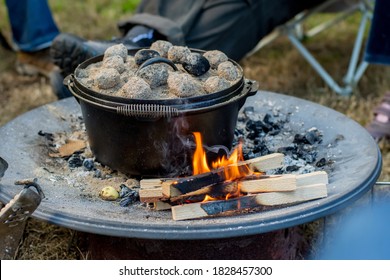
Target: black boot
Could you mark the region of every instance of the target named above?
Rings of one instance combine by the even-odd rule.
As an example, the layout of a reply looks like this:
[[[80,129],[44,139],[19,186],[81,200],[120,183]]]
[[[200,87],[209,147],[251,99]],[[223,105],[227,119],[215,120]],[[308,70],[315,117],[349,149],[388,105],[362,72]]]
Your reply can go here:
[[[135,26],[123,38],[107,41],[95,41],[87,40],[71,34],[63,33],[60,34],[53,40],[50,52],[53,63],[60,67],[64,76],[71,74],[79,64],[91,57],[103,54],[106,49],[111,46],[122,43],[129,49],[134,49],[149,46],[153,41],[153,30],[150,29],[143,26]]]

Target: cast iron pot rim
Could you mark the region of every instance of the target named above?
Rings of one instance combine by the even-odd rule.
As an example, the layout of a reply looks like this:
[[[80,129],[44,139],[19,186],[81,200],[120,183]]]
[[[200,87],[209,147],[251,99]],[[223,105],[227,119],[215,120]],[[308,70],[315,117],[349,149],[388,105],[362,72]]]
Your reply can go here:
[[[241,78],[234,84],[228,88],[221,91],[216,92],[209,94],[198,96],[185,98],[165,99],[132,99],[108,95],[92,90],[85,86],[82,82],[78,80],[77,74],[81,69],[85,69],[90,65],[94,63],[100,62],[103,60],[104,54],[92,57],[78,65],[74,72],[74,75],[70,75],[73,80],[75,84],[83,93],[105,101],[109,101],[116,102],[122,104],[152,104],[171,105],[188,104],[210,100],[216,99],[220,97],[224,97],[229,98],[230,95],[234,93],[236,89],[238,89],[242,87],[244,83],[244,76],[242,67],[238,63],[233,60],[229,58],[228,61],[232,62],[239,70],[241,74]],[[133,56],[138,50],[145,49],[150,49],[148,48],[138,48],[134,49],[128,50],[128,55]],[[189,48],[191,52],[199,53],[203,55],[206,51],[197,49]]]

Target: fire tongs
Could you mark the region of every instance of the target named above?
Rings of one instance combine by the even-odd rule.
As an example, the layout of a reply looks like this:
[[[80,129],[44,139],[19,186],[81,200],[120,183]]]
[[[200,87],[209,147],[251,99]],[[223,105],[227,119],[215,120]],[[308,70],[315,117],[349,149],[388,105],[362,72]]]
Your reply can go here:
[[[37,183],[37,179],[27,179],[14,182],[17,185],[24,185],[24,188],[0,210],[0,255],[1,259],[14,259],[18,246],[23,234],[26,220],[37,208],[44,197],[41,187]],[[0,179],[2,178],[8,166],[7,162],[0,157]]]

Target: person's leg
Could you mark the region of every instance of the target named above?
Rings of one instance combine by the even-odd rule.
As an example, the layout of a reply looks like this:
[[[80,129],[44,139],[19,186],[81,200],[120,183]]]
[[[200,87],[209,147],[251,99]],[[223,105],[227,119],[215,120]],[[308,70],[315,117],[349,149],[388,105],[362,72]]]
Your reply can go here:
[[[207,50],[217,49],[224,52],[233,59],[238,60],[256,46],[260,39],[267,35],[277,26],[291,19],[300,12],[324,2],[326,0],[299,0],[295,1],[281,0],[268,1],[264,0],[223,0],[189,1],[183,6],[181,1],[162,1],[144,0],[137,10],[137,14],[131,18],[117,24],[124,34],[133,27],[137,25],[144,25],[156,30],[156,33],[175,44],[184,44],[190,47]]]
[[[274,28],[286,22],[305,9],[312,7],[324,1],[320,0],[314,1],[300,0],[296,1],[280,0],[269,1],[265,0],[252,1],[212,0],[206,2],[203,13],[200,14],[194,25],[186,36],[186,42],[188,46],[207,50],[218,49],[224,52],[232,59],[239,60],[255,47],[258,42],[265,36],[269,34]]]
[[[27,52],[33,52],[41,50],[50,46],[52,41],[59,33],[59,31],[52,17],[50,9],[46,0],[20,0],[16,1],[12,0],[6,0],[6,4],[8,12],[12,33],[13,40],[19,50]]]
[[[390,1],[384,0],[376,0],[374,10],[374,14],[371,25],[370,30],[364,57],[365,61],[375,64],[379,64],[390,65],[390,30],[388,27],[390,23]]]
[[[390,1],[384,0],[376,0],[374,10],[372,22],[369,33],[369,36],[364,56],[365,61],[373,64],[390,65],[390,30],[388,27],[390,23]],[[369,133],[378,141],[385,138],[390,140],[390,92],[386,92],[383,97],[379,105],[374,110],[374,118],[366,127]]]

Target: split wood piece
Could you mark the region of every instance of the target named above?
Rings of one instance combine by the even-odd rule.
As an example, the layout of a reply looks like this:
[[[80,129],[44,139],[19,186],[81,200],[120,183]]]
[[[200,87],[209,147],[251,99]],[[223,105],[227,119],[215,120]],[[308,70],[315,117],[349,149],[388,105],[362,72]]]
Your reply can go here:
[[[283,167],[284,163],[284,154],[280,153],[273,153],[271,154],[255,158],[249,160],[243,161],[243,163],[248,165],[251,170],[260,172],[275,169],[282,167]]]
[[[162,200],[163,198],[162,192],[162,188],[158,186],[156,187],[151,187],[143,189],[140,189],[139,192],[140,201],[149,203],[150,202],[154,202]]]
[[[153,210],[161,211],[164,210],[170,210],[172,206],[169,203],[161,201],[155,201],[157,202],[153,202]]]
[[[216,215],[224,212],[231,211],[254,208],[260,206],[273,206],[297,203],[322,198],[327,196],[327,189],[326,184],[316,184],[312,185],[302,186],[291,192],[277,192],[263,193],[255,195],[247,195],[232,199],[220,201],[222,200],[207,202],[186,204],[172,207],[172,216],[174,220],[183,220],[199,218]]]
[[[246,193],[274,192],[279,191],[291,191],[296,189],[297,187],[302,186],[316,184],[328,184],[328,177],[326,172],[322,171],[319,171],[310,173],[297,175],[290,174],[284,175],[269,176],[269,178],[250,180],[245,180],[241,181],[241,192]]]
[[[164,181],[165,182],[172,181],[172,182],[176,179],[166,178],[157,178],[155,179],[144,179],[140,180],[140,189],[148,189],[152,188],[161,187]]]
[[[140,201],[143,202],[149,203],[150,202],[154,202],[158,201],[163,200],[162,188],[161,186],[163,182],[168,182],[172,180],[173,179],[169,179],[161,178],[159,179],[142,179],[140,182],[140,192],[139,190]]]
[[[225,174],[230,172],[228,170],[238,167],[242,173],[242,178],[253,173],[253,171],[264,171],[277,168],[283,166],[284,154],[279,153],[272,154],[244,161],[221,168],[209,172],[178,179],[172,182],[167,181],[162,183],[162,187],[163,195],[169,198],[177,196],[198,190],[206,186],[217,184],[226,180]],[[245,169],[249,168],[249,170]]]

